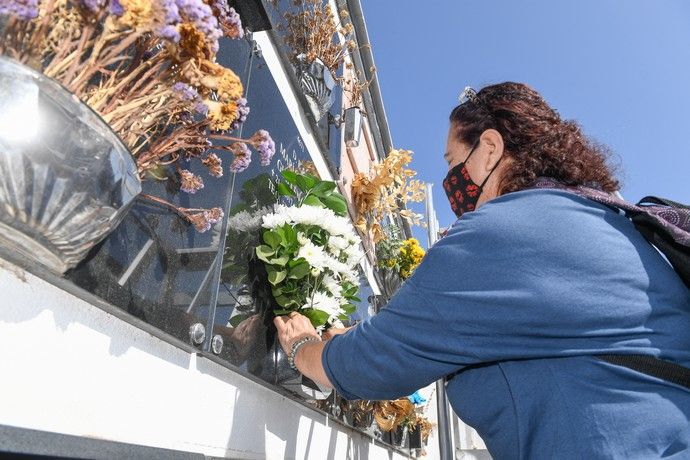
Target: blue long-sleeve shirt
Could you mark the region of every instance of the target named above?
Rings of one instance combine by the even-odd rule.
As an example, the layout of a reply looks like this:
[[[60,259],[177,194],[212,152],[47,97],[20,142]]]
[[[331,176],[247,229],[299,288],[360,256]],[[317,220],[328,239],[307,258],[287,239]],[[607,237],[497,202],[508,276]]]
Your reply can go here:
[[[427,254],[421,265],[381,313],[327,343],[323,355],[324,369],[337,390],[348,399],[390,399],[406,395],[442,377],[471,366],[453,377],[447,385],[448,396],[456,413],[479,432],[495,459],[690,458],[690,390],[592,357],[608,353],[652,355],[690,367],[690,293],[669,264],[634,228],[629,220],[610,208],[559,190],[529,190],[504,195],[463,216]]]

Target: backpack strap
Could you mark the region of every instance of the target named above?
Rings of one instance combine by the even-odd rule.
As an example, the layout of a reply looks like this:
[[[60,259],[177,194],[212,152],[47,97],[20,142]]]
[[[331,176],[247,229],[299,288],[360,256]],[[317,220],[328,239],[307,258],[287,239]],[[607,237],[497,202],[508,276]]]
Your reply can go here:
[[[690,209],[690,206],[667,199],[654,196],[647,196],[638,201],[638,206],[645,205],[645,204],[662,205],[669,206],[682,209]]]
[[[647,355],[624,355],[608,354],[606,355],[597,355],[597,358],[612,364],[621,366],[661,379],[684,387],[690,390],[690,369],[681,365],[672,362]]]

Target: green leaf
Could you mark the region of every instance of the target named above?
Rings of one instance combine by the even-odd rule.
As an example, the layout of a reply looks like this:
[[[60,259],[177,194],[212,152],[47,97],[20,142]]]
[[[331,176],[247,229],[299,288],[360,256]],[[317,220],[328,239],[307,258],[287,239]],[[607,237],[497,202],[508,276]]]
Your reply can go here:
[[[341,196],[334,194],[333,195],[322,197],[321,200],[323,204],[327,208],[332,210],[336,215],[343,216],[347,215],[347,204],[344,198]]]
[[[349,315],[355,312],[356,310],[356,306],[348,304],[342,307],[346,314]]]
[[[281,173],[285,180],[289,183],[295,185],[297,185],[297,180],[298,174],[292,171],[288,170],[283,170]]]
[[[348,300],[351,301],[360,303],[361,301],[361,299],[359,297],[355,296],[348,296]]]
[[[275,251],[270,247],[266,245],[261,245],[256,248],[256,254],[258,258],[266,263],[270,264],[270,262],[269,258],[275,255],[276,251]]]
[[[324,203],[317,197],[313,195],[309,195],[304,199],[303,204],[318,207],[325,207]]]
[[[304,192],[308,192],[312,189],[318,184],[320,183],[320,179],[310,175],[297,175],[296,180],[297,186]]]
[[[290,269],[290,273],[289,278],[294,279],[301,279],[308,275],[311,270],[311,266],[306,261],[302,261],[301,263]]]
[[[288,263],[289,259],[288,255],[283,255],[283,256],[276,258],[271,259],[269,263],[273,265],[277,265],[278,266],[283,267]]]
[[[238,314],[238,315],[232,317],[229,321],[230,326],[235,327],[236,327],[245,320],[249,318],[249,315],[242,314]]]
[[[322,181],[314,186],[310,192],[318,196],[323,196],[330,195],[332,191],[336,189],[336,183],[331,181]]]
[[[279,309],[274,309],[273,312],[276,316],[285,315],[291,313],[291,310]]]
[[[278,305],[282,307],[286,307],[290,299],[289,298],[289,297],[282,295],[275,296],[275,293],[274,295],[275,299]]]
[[[323,325],[326,323],[329,317],[329,314],[323,311],[315,309],[306,309],[299,312],[308,318],[309,318],[313,326],[316,327]]]
[[[263,238],[266,244],[268,244],[274,251],[280,246],[282,239],[281,235],[276,231],[268,230],[263,233]]]
[[[295,192],[284,182],[280,182],[277,186],[277,191],[279,195],[288,197],[292,197],[296,196]]]
[[[287,275],[287,271],[270,270],[269,268],[268,273],[268,278],[271,285],[275,285],[279,283],[285,279]]]
[[[289,247],[293,244],[297,244],[297,231],[290,225],[287,224],[281,228],[283,235],[284,239],[281,243],[285,248]]]

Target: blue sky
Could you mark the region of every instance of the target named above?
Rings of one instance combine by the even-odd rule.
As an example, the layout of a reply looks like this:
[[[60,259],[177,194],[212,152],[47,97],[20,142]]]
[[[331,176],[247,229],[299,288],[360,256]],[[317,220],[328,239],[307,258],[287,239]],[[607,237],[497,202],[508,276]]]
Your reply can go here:
[[[415,151],[413,166],[422,180],[434,183],[434,200],[441,227],[450,224],[454,219],[440,185],[448,169],[443,159],[449,112],[455,106],[458,95],[467,84],[477,89],[485,85],[508,80],[524,82],[535,88],[564,117],[577,120],[587,134],[610,147],[621,168],[622,194],[631,201],[652,193],[690,204],[690,149],[688,131],[690,119],[690,2],[679,0],[579,0],[575,1],[441,0],[422,2],[407,0],[361,0],[372,45],[385,106],[395,146]]]

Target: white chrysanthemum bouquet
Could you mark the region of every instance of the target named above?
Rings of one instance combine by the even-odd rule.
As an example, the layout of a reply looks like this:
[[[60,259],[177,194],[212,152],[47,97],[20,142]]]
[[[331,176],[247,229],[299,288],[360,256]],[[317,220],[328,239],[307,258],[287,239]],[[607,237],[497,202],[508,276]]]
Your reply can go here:
[[[256,256],[265,263],[273,295],[280,308],[274,311],[277,316],[296,311],[308,317],[317,330],[322,331],[346,319],[356,308],[353,302],[360,302],[356,296],[358,289],[358,273],[356,268],[363,256],[360,246],[361,240],[353,231],[347,215],[347,207],[344,197],[335,191],[335,182],[322,181],[313,176],[284,171],[285,182],[278,184],[278,190],[281,195],[291,197],[297,203],[292,206],[278,205],[274,212],[263,217],[263,244],[256,248]]]

